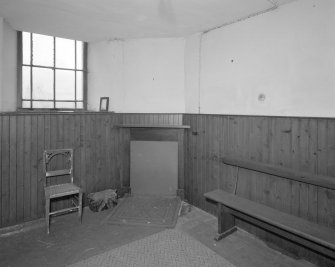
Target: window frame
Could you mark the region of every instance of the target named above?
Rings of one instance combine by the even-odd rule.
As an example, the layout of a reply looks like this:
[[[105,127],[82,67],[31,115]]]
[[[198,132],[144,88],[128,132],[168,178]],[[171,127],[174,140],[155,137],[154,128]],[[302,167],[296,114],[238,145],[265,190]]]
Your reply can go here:
[[[17,109],[20,111],[35,111],[33,110],[42,111],[87,111],[87,78],[88,74],[87,65],[88,43],[83,41],[83,70],[79,70],[83,72],[83,100],[78,102],[83,102],[83,108],[31,108],[33,107],[28,108],[22,107],[22,72],[23,66],[27,66],[23,62],[23,44],[22,31],[17,31]],[[33,67],[44,68],[53,70],[53,74],[54,78],[53,85],[54,99],[52,99],[54,106],[56,102],[55,95],[56,90],[55,83],[55,70],[66,70],[75,71],[78,69],[64,68],[59,68],[55,66],[55,64],[51,67],[36,65],[31,64],[31,68]],[[76,102],[77,100],[64,100],[60,102]],[[54,39],[54,46],[55,44],[55,39],[58,36],[52,36]],[[37,100],[40,101],[52,101],[50,100]],[[54,48],[54,57],[56,52]],[[31,95],[31,101],[34,101],[32,97]],[[32,57],[32,51],[31,52]]]

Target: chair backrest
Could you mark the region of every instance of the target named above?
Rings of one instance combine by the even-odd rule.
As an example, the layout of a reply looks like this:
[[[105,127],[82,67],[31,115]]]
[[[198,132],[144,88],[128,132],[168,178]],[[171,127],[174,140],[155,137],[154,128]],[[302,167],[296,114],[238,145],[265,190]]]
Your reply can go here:
[[[54,149],[52,150],[45,150],[43,154],[43,158],[44,168],[45,173],[44,186],[48,185],[47,184],[47,179],[49,178],[67,175],[71,178],[70,179],[71,183],[73,183],[73,149]],[[62,156],[64,161],[65,158],[65,166],[66,168],[61,169],[49,170],[48,166],[52,160],[56,158],[56,156]]]

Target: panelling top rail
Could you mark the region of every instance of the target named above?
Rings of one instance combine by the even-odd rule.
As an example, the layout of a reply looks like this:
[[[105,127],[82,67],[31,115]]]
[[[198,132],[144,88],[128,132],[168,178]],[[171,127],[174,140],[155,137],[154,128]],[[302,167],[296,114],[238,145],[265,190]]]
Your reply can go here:
[[[117,124],[119,125],[115,125],[115,127],[122,128],[165,128],[184,129],[188,129],[191,127],[188,125],[178,125],[160,124],[151,124],[153,125],[147,124]]]
[[[309,184],[318,186],[330,189],[335,189],[335,177],[312,174],[311,173],[298,171],[288,168],[276,166],[269,164],[261,163],[252,161],[242,160],[230,157],[223,157],[223,163],[234,166],[243,168],[268,174],[273,175],[284,178]]]

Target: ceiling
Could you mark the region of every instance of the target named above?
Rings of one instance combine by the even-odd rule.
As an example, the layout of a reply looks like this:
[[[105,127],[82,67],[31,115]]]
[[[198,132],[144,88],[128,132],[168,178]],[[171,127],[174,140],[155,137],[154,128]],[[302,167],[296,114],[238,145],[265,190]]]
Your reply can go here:
[[[239,20],[293,1],[295,0],[0,0],[0,15],[16,30],[28,31],[87,41],[95,41],[116,39],[174,37],[185,36],[200,32]]]

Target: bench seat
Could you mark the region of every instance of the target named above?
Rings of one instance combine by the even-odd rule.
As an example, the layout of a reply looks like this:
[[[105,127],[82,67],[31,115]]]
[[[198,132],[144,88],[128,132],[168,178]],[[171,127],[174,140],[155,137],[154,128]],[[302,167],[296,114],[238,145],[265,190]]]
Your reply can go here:
[[[277,210],[267,206],[251,201],[226,192],[222,190],[216,190],[203,194],[206,198],[215,202],[218,203],[219,235],[225,235],[224,233],[231,233],[235,225],[234,217],[236,217],[264,228],[269,231],[282,236],[295,242],[332,258],[335,259],[335,230],[306,220]]]

